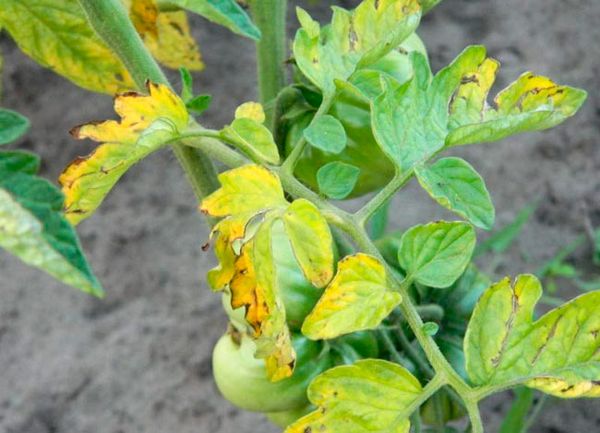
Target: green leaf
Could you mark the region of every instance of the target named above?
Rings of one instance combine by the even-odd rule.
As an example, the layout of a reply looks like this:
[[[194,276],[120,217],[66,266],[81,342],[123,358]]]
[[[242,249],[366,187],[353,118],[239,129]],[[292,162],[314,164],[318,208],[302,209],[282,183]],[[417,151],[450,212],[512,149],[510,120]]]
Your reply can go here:
[[[29,129],[30,125],[28,119],[18,113],[11,110],[4,109],[0,109],[0,145],[11,143],[20,137]]]
[[[158,2],[161,6],[175,6],[189,11],[198,14],[211,21],[227,28],[235,33],[255,40],[259,40],[261,36],[259,29],[253,24],[250,18],[243,9],[239,6],[235,0],[159,0]]]
[[[181,95],[180,93],[181,98],[186,104],[192,99],[194,94],[193,87],[193,78],[189,70],[184,67],[179,68],[181,83],[182,81],[181,88]]]
[[[99,38],[89,24],[83,10],[77,0],[2,0],[0,11],[0,26],[4,27],[11,35],[21,50],[42,65],[67,78],[82,87],[94,91],[112,94],[136,87],[123,64]]]
[[[298,199],[293,202],[284,213],[282,219],[294,253],[299,265],[307,279],[316,287],[320,288],[326,286],[333,276],[334,266],[333,239],[327,222],[315,205],[304,199]]]
[[[434,7],[442,1],[443,0],[419,0],[424,13],[428,12]]]
[[[308,390],[309,399],[318,409],[297,421],[286,429],[284,433],[331,432],[356,433],[409,433],[410,423],[408,418],[411,414],[411,406],[420,396],[422,388],[418,380],[407,370],[398,364],[382,360],[369,359],[358,361],[353,365],[336,367],[323,373],[312,382]]]
[[[465,270],[471,258],[476,241],[475,232],[471,225],[463,222],[450,222],[441,221],[422,225],[416,226],[407,231],[402,237],[400,247],[398,251],[398,260],[400,265],[407,273],[407,279],[412,280],[430,287],[443,288],[450,286],[458,279]]]
[[[384,151],[402,171],[408,171],[417,164],[425,161],[446,146],[494,141],[516,133],[545,129],[556,125],[574,114],[586,99],[585,91],[565,86],[557,85],[547,78],[527,73],[497,96],[494,104],[497,108],[490,108],[486,102],[487,94],[494,81],[498,64],[495,60],[486,58],[485,47],[471,46],[464,50],[450,65],[439,72],[433,78],[424,55],[416,52],[410,54],[414,76],[409,82],[401,84],[388,77],[384,78],[385,91],[373,101],[372,120],[375,137]]]
[[[522,384],[562,398],[587,397],[600,397],[600,292],[594,292],[583,295],[533,321],[534,308],[543,293],[539,279],[532,275],[520,275],[512,285],[509,278],[504,279],[489,288],[478,302],[470,322],[465,339],[465,352],[469,377],[475,386],[500,387]]]
[[[62,214],[63,196],[59,190],[49,182],[34,175],[39,166],[39,159],[31,154],[20,152],[1,152],[0,157],[0,246],[18,257],[28,264],[42,269],[62,282],[99,297],[103,296],[102,288],[92,272],[82,252],[75,231]]]
[[[494,233],[487,239],[478,245],[475,254],[477,256],[486,252],[491,251],[497,254],[503,253],[511,246],[522,231],[525,225],[534,213],[537,208],[539,203],[535,203],[523,207],[516,216],[514,220],[501,229]]]
[[[320,192],[330,198],[338,200],[344,199],[352,192],[360,174],[360,168],[353,165],[337,161],[333,161],[321,167],[317,173],[317,180]]]
[[[192,98],[186,102],[186,108],[190,111],[198,115],[202,114],[205,111],[209,108],[211,103],[212,99],[211,95],[199,95]]]
[[[425,323],[424,323],[422,328],[424,333],[430,336],[435,336],[439,331],[439,325],[435,322],[427,322]]]
[[[347,142],[347,137],[344,128],[339,120],[330,115],[324,115],[315,119],[303,132],[305,139],[313,146],[326,152],[337,154],[341,153],[345,149]]]
[[[375,257],[360,253],[345,258],[338,263],[337,274],[326,289],[311,313],[306,318],[302,327],[302,333],[312,339],[331,339],[343,334],[377,327],[402,300],[401,294],[390,291],[384,267]]]
[[[223,139],[229,142],[237,147],[245,153],[258,161],[264,161],[274,164],[278,164],[280,159],[277,146],[271,133],[267,127],[252,119],[248,118],[237,118],[230,125],[225,127],[221,132]]]
[[[296,33],[293,48],[296,63],[304,75],[326,94],[332,95],[335,91],[334,79],[345,81],[357,69],[372,64],[394,49],[413,33],[420,21],[421,9],[416,0],[365,0],[352,12],[334,6],[332,24],[322,27],[301,9],[297,9],[298,18],[302,27]]]
[[[415,167],[415,173],[420,184],[439,204],[463,217],[476,226],[485,229],[490,229],[493,225],[495,217],[495,210],[483,179],[470,164],[461,158],[451,157],[441,159],[429,166],[419,166]]]

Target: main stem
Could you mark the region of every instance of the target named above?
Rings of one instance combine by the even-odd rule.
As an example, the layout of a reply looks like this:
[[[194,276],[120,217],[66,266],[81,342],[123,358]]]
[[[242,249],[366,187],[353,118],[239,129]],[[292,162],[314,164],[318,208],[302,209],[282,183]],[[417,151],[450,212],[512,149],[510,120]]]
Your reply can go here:
[[[120,58],[135,82],[139,90],[143,91],[147,80],[163,84],[170,85],[163,72],[145,47],[143,42],[133,26],[120,0],[77,0],[85,12],[91,25],[100,37],[113,51]],[[199,201],[218,188],[219,184],[216,175],[216,171],[212,162],[203,152],[183,145],[179,143],[174,143],[172,148],[188,179],[196,196]]]
[[[255,23],[261,31],[261,38],[257,43],[257,68],[260,99],[265,109],[266,119],[265,124],[274,131],[276,119],[275,101],[280,91],[285,85],[286,36],[286,22],[287,0],[250,0],[250,9]]]

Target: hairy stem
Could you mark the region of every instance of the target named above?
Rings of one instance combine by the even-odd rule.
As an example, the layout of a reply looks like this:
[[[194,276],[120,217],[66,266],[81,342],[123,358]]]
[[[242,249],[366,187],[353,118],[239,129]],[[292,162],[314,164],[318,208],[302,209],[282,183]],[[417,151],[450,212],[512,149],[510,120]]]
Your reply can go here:
[[[274,132],[275,126],[275,99],[285,84],[286,36],[286,22],[287,0],[250,0],[250,6],[251,14],[262,35],[257,44],[257,68],[260,98],[265,110],[266,119],[265,124]]]
[[[91,25],[99,36],[113,51],[120,58],[135,82],[139,90],[144,91],[146,80],[169,85],[168,81],[160,68],[147,50],[132,24],[120,0],[78,0],[85,12]],[[196,196],[199,201],[218,187],[218,182],[215,169],[211,160],[203,153],[185,146],[180,143],[174,143],[172,148],[188,179]]]

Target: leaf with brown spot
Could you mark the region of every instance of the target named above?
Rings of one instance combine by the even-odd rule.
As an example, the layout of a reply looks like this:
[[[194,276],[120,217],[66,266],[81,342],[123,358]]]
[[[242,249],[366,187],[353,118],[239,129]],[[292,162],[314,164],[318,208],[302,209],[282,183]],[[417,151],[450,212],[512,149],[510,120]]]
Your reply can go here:
[[[465,339],[466,366],[470,379],[475,385],[489,387],[522,384],[562,398],[587,397],[600,397],[600,339],[597,334],[600,327],[600,292],[594,292],[583,295],[546,314],[533,322],[534,307],[542,294],[541,284],[534,275],[520,275],[513,284],[506,278],[491,286],[480,299],[471,318]]]

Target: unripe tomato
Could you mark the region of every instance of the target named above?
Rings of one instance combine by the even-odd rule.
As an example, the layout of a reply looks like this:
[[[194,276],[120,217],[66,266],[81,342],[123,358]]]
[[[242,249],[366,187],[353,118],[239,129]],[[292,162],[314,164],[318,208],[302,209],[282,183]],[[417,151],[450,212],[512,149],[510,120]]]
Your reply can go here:
[[[213,372],[217,386],[224,397],[236,406],[250,411],[267,412],[277,412],[288,411],[306,406],[309,402],[306,395],[306,390],[312,379],[333,365],[332,359],[327,352],[323,352],[323,343],[311,341],[300,335],[294,335],[292,340],[297,357],[293,375],[289,378],[276,382],[272,382],[267,378],[264,360],[254,358],[256,347],[251,338],[242,334],[239,342],[235,341],[230,334],[225,334],[218,342],[213,351]]]
[[[368,103],[347,91],[343,91],[337,95],[334,104],[328,113],[340,120],[347,134],[347,145],[344,151],[339,154],[326,152],[311,146],[307,146],[295,169],[295,175],[312,189],[318,190],[316,175],[319,169],[330,162],[337,161],[348,163],[361,169],[355,188],[348,198],[357,197],[380,188],[388,183],[394,175],[394,165],[382,151],[376,142],[371,129],[371,121],[370,108]],[[375,64],[370,65],[368,69],[380,70],[385,72],[402,82],[410,78],[412,71],[408,56],[395,49]],[[289,129],[285,141],[285,151],[288,155],[302,136],[303,132],[314,116],[314,112],[298,117]],[[408,52],[417,51],[428,56],[421,39],[414,33],[401,45],[401,49]]]
[[[266,417],[274,424],[281,428],[285,428],[293,423],[297,420],[314,410],[314,406],[308,405],[303,407],[286,411],[265,413]]]

